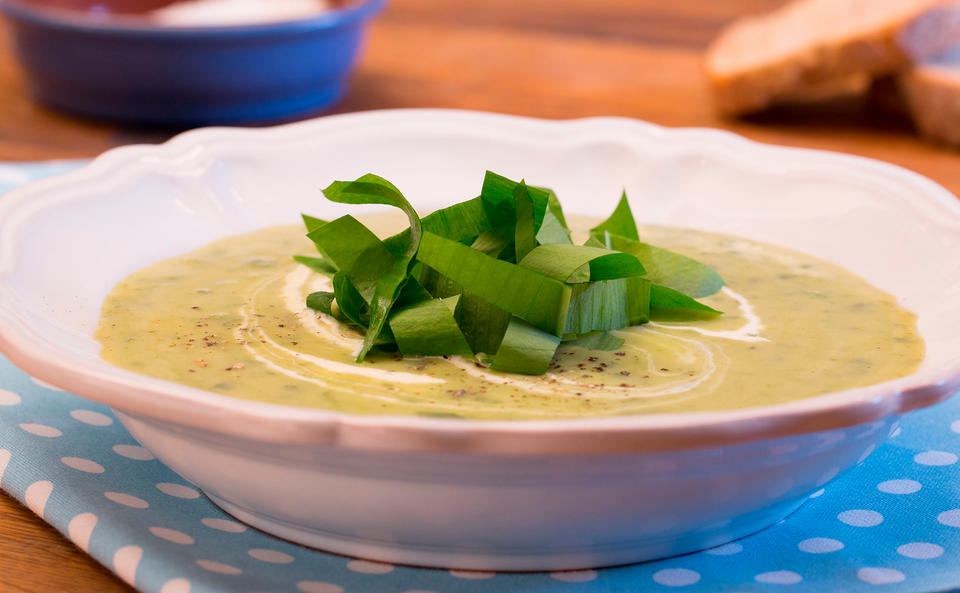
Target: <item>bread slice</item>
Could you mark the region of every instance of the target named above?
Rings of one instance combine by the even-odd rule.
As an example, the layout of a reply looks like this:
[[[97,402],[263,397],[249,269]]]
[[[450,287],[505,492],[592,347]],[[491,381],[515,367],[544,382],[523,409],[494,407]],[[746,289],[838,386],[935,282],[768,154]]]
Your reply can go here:
[[[797,104],[815,103],[843,96],[862,95],[870,90],[872,82],[871,76],[860,73],[856,73],[825,80],[812,82],[804,82],[785,92],[778,98],[778,102]]]
[[[920,132],[931,139],[960,146],[960,1],[942,2],[903,30],[900,35],[900,44],[916,61],[915,65],[896,77],[898,95]],[[942,52],[943,42],[949,42],[951,48]]]
[[[954,49],[938,59],[919,64],[909,71],[899,75],[899,85],[902,98],[915,124],[920,132],[929,138],[960,147],[960,42]]]
[[[844,88],[843,82],[857,76],[872,78],[906,67],[916,55],[908,54],[898,36],[942,0],[795,0],[776,11],[762,16],[745,18],[731,25],[712,45],[707,53],[706,68],[719,112],[731,115],[757,111],[777,102],[796,100],[809,87],[821,94],[832,86]],[[929,55],[943,50],[935,42],[916,49]]]

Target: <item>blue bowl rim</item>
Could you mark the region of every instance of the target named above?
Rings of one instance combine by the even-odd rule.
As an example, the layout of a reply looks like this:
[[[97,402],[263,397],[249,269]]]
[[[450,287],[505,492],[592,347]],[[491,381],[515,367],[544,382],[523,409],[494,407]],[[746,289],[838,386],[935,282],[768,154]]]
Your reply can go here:
[[[165,38],[239,37],[305,33],[333,30],[360,20],[366,20],[382,10],[387,0],[357,0],[344,8],[332,9],[306,18],[272,22],[234,25],[166,26],[151,24],[145,19],[134,18],[98,21],[80,16],[71,16],[71,12],[45,9],[32,9],[15,0],[0,0],[0,10],[12,20],[19,20],[51,29],[102,35],[130,35],[140,37]]]

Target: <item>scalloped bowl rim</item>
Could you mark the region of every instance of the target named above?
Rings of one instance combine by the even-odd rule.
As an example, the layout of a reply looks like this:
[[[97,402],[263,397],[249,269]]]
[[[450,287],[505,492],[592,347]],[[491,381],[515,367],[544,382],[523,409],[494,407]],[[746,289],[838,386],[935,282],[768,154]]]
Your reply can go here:
[[[496,453],[608,453],[718,446],[854,426],[935,404],[960,390],[960,356],[951,364],[880,383],[772,405],[713,412],[661,413],[627,416],[540,420],[480,420],[429,418],[399,415],[362,415],[238,399],[118,369],[107,373],[92,372],[76,361],[60,359],[46,349],[42,338],[19,320],[16,311],[0,302],[0,352],[38,379],[131,414],[141,415],[166,424],[188,426],[242,439],[285,444],[306,444],[380,450],[463,451]],[[945,218],[939,222],[960,233],[960,201],[939,184],[906,169],[870,159],[826,151],[761,144],[727,131],[701,128],[667,128],[627,118],[603,117],[553,121],[480,112],[432,109],[399,109],[339,115],[263,129],[207,128],[185,132],[160,145],[135,145],[112,149],[79,170],[18,188],[0,199],[0,288],[13,251],[2,230],[35,208],[56,203],[58,190],[85,184],[88,192],[144,172],[143,157],[160,160],[181,160],[194,148],[225,140],[283,138],[317,133],[332,126],[370,126],[397,119],[441,118],[483,126],[493,124],[573,131],[578,129],[627,128],[633,133],[697,141],[700,150],[725,151],[726,158],[780,158],[890,177],[915,188],[918,197],[935,204]],[[211,430],[211,419],[224,420]]]

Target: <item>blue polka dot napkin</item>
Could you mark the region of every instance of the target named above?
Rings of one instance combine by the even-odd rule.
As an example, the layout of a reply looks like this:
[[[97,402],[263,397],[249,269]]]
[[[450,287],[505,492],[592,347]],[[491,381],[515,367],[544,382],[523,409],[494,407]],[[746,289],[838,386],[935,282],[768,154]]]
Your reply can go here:
[[[0,486],[129,583],[149,593],[413,593],[560,592],[607,593],[661,591],[734,592],[790,591],[800,593],[885,591],[895,593],[928,593],[960,589],[960,398],[908,416],[897,433],[867,461],[818,492],[790,518],[758,534],[702,553],[620,568],[553,573],[507,574],[419,569],[346,558],[300,547],[264,534],[234,521],[135,442],[107,408],[37,382],[0,356]],[[0,166],[0,191],[37,178],[70,170],[77,162]]]

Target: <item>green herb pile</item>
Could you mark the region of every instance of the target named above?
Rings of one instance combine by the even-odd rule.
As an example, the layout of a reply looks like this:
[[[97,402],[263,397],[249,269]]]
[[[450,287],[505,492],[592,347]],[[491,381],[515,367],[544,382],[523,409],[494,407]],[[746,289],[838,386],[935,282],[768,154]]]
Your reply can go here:
[[[307,296],[307,306],[355,326],[366,335],[356,361],[363,361],[371,350],[398,352],[405,356],[470,356],[498,371],[536,375],[545,373],[560,344],[603,350],[617,350],[624,341],[607,332],[645,323],[653,319],[691,319],[721,314],[694,299],[714,294],[724,282],[712,268],[679,254],[641,242],[625,193],[610,218],[592,229],[585,245],[574,245],[560,204],[553,191],[531,186],[488,172],[479,197],[437,211],[421,219],[395,185],[371,173],[351,182],[336,181],[322,192],[331,201],[349,204],[384,204],[400,208],[409,218],[409,228],[383,241],[350,214],[328,222],[304,215],[308,233],[321,255],[317,257],[295,256],[296,260],[332,278],[333,292],[317,292]]]

